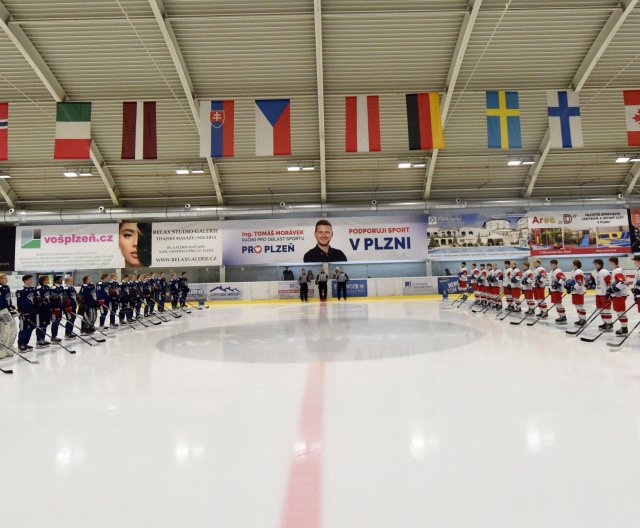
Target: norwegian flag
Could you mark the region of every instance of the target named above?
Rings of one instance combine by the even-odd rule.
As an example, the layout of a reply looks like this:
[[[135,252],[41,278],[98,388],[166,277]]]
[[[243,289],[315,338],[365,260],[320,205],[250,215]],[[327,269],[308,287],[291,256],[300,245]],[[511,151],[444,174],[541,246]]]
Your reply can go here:
[[[624,98],[626,121],[627,129],[628,145],[636,147],[640,146],[640,90],[624,90]]]

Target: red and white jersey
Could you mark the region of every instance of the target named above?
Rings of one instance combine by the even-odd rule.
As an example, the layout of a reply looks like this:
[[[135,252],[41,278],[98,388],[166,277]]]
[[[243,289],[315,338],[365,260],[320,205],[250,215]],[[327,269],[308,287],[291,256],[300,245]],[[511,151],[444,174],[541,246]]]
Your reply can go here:
[[[554,292],[562,291],[566,280],[566,276],[559,267],[551,271],[551,284],[550,291],[556,291]],[[554,284],[558,285],[554,287]]]
[[[603,268],[599,271],[593,270],[592,275],[596,282],[596,295],[603,296],[607,296],[607,289],[611,282],[611,275],[609,271]]]
[[[534,275],[535,273],[535,287],[546,287],[548,284],[548,276],[546,270],[541,265],[535,269]]]
[[[460,270],[458,274],[459,280],[461,282],[467,282],[468,280],[468,272],[467,268],[463,266]]]
[[[506,285],[511,284],[512,269],[510,267],[506,267],[504,271],[504,278],[503,276],[504,284]]]
[[[488,273],[489,273],[487,269],[485,269],[480,271],[480,275],[479,278],[478,283],[483,286],[487,286],[488,284]]]
[[[480,272],[478,268],[473,268],[472,271],[470,279],[471,284],[477,284],[478,282]]]
[[[522,284],[522,289],[525,290],[532,290],[534,285],[534,279],[535,275],[533,271],[534,270],[528,269],[524,271],[523,270],[522,277],[523,275]]]
[[[494,274],[495,280],[494,285],[500,287],[503,285],[504,276],[502,270],[496,268],[495,270],[494,268]]]
[[[584,272],[580,268],[574,270],[572,276],[575,283],[572,289],[572,294],[583,295],[586,293],[585,278]]]
[[[522,286],[523,273],[517,267],[515,268],[511,268],[510,271],[510,277],[509,281],[512,286],[512,287],[520,289]]]
[[[618,267],[612,271],[612,285],[619,290],[612,294],[613,297],[624,297],[628,296],[629,292],[628,286],[626,280],[626,276],[622,268]]]

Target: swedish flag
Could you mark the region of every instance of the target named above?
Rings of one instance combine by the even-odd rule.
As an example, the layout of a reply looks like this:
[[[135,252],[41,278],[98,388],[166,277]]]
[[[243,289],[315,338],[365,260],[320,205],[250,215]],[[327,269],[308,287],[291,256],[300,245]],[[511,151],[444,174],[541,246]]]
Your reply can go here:
[[[511,149],[522,148],[518,92],[506,91],[486,91],[488,148],[492,148]]]

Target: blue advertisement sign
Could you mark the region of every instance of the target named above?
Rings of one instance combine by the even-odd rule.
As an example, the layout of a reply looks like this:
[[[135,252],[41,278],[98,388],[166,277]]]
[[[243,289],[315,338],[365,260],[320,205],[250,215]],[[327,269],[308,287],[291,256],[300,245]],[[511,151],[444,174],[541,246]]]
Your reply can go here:
[[[447,293],[456,293],[458,290],[459,282],[457,276],[453,276],[449,277],[438,277],[438,294]]]
[[[365,279],[356,279],[348,281],[347,286],[347,297],[368,297],[368,281]],[[334,279],[331,282],[332,293],[332,297],[337,298],[337,283]]]

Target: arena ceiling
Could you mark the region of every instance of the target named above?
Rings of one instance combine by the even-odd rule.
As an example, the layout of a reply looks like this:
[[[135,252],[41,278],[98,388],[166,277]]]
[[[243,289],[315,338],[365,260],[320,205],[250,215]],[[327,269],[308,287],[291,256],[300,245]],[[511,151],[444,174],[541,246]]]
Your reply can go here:
[[[298,203],[472,199],[503,199],[527,197],[610,197],[636,194],[640,163],[615,163],[621,153],[638,154],[627,145],[622,89],[640,88],[640,8],[635,0],[220,0],[0,0],[0,100],[10,102],[9,161],[0,165],[11,178],[0,180],[0,189],[8,207],[32,208],[106,206],[235,205]],[[92,101],[93,163],[54,162],[55,101]],[[235,158],[215,160],[200,158],[195,114],[198,99],[225,98],[236,100]],[[256,158],[254,150],[254,98],[291,97],[292,157]],[[404,94],[425,91],[442,92],[446,148],[437,152],[408,150]],[[150,161],[121,161],[122,100],[157,100],[158,160]],[[585,148],[561,151],[547,148],[546,90],[569,88],[580,90]],[[380,94],[382,153],[344,153],[344,96],[359,94]],[[520,94],[523,149],[508,151],[486,148],[485,90],[517,90]],[[91,177],[65,178],[62,173],[70,166],[93,166]],[[427,161],[426,167],[398,169],[399,160]],[[287,166],[300,162],[313,164],[314,171],[289,172]],[[205,169],[202,174],[177,175],[178,166]],[[533,160],[534,166],[507,166],[511,159]]]

